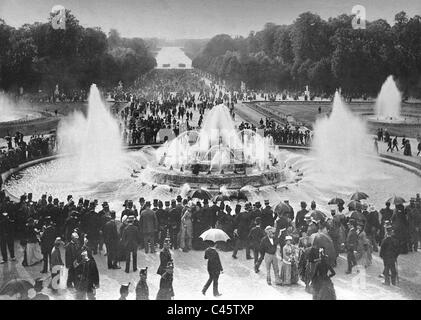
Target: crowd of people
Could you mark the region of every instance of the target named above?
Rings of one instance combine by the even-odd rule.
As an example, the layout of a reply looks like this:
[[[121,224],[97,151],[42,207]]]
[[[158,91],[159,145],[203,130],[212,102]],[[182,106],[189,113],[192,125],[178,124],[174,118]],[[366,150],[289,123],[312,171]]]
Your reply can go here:
[[[375,147],[378,151],[378,141],[386,143],[388,147],[386,151],[393,153],[394,149],[397,153],[398,152],[403,149],[403,155],[408,156],[412,156],[413,154],[411,149],[411,145],[410,140],[403,136],[401,140],[401,144],[400,147],[397,134],[393,139],[387,128],[384,129],[380,127],[377,131],[377,136],[375,140]],[[421,138],[419,134],[417,137],[417,156],[421,155]]]
[[[99,287],[100,277],[94,256],[106,252],[108,269],[120,269],[120,262],[125,261],[125,273],[138,271],[137,253],[140,248],[147,254],[160,250],[160,263],[157,272],[161,277],[157,299],[171,299],[175,296],[172,284],[172,273],[177,264],[172,258],[170,249],[183,251],[211,249],[205,251],[205,258],[209,260],[209,279],[202,291],[203,295],[213,281],[214,295],[219,297],[218,276],[223,269],[213,243],[204,242],[199,235],[211,228],[217,228],[225,232],[232,240],[215,244],[222,251],[232,251],[232,258],[237,260],[239,250],[245,249],[246,259],[253,260],[254,269],[257,274],[264,260],[268,285],[272,284],[272,269],[276,285],[294,285],[301,279],[306,284],[306,291],[313,294],[313,299],[336,299],[335,291],[330,277],[334,275],[339,253],[346,253],[348,262],[347,274],[351,274],[355,266],[368,268],[371,264],[371,251],[378,251],[384,262],[385,285],[396,284],[397,276],[395,267],[398,255],[417,250],[421,236],[421,197],[411,198],[410,205],[396,204],[393,210],[389,201],[380,211],[362,201],[352,201],[346,209],[342,200],[337,202],[337,207],[329,215],[319,211],[314,200],[308,210],[306,202],[301,202],[301,208],[296,213],[287,199],[273,208],[268,201],[242,204],[238,203],[234,209],[224,201],[178,197],[170,201],[162,201],[155,199],[151,202],[140,197],[138,209],[131,199],[125,201],[123,211],[118,215],[110,209],[107,202],[103,202],[99,211],[98,201],[80,198],[76,203],[70,194],[65,203],[54,197],[43,195],[37,202],[30,193],[22,196],[19,203],[14,203],[1,191],[0,202],[2,215],[0,221],[0,241],[3,263],[15,259],[14,241],[18,239],[24,250],[23,266],[32,266],[43,261],[42,273],[51,273],[52,278],[59,276],[56,265],[68,268],[67,287],[76,289],[75,298],[80,299],[95,299],[95,289]],[[148,297],[147,282],[147,269],[142,269],[138,286],[142,288],[137,295],[139,299]],[[64,264],[59,248],[64,243],[65,252]],[[122,300],[126,289],[122,287]]]
[[[14,137],[8,136],[4,138],[7,143],[7,147],[2,147],[0,155],[0,172],[4,172],[12,168],[14,168],[23,163],[40,157],[44,157],[50,155],[55,146],[55,139],[53,135],[32,135],[28,142],[24,141],[24,135],[17,131]]]

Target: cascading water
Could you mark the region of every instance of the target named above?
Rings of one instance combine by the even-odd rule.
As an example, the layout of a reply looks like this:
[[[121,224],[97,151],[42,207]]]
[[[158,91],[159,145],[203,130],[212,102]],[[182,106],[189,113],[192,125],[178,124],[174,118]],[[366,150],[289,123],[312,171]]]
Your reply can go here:
[[[376,117],[381,120],[397,120],[401,118],[401,93],[397,87],[392,75],[390,75],[383,84],[381,88],[380,92],[377,98],[375,107],[376,111]]]
[[[312,155],[315,159],[312,165],[314,173],[313,178],[323,183],[327,184],[350,185],[367,176],[370,172],[374,160],[366,155],[374,155],[373,141],[368,134],[365,122],[356,116],[354,116],[343,101],[338,92],[336,92],[333,103],[333,107],[330,116],[317,120],[314,129],[313,150]]]
[[[75,113],[67,119],[61,122],[58,131],[59,150],[60,154],[68,154],[76,156],[71,167],[64,171],[71,174],[72,180],[81,182],[92,183],[120,179],[126,176],[129,171],[125,167],[127,160],[123,151],[121,137],[117,120],[113,118],[103,102],[98,89],[95,84],[91,85],[88,103],[87,118],[80,112]]]

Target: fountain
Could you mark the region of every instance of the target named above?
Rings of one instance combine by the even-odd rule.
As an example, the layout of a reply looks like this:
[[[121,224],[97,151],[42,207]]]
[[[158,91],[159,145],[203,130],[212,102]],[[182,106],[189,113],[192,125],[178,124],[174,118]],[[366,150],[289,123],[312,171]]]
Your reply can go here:
[[[5,122],[9,123],[27,120],[31,120],[42,117],[39,113],[29,109],[27,106],[16,103],[4,93],[0,91],[0,123],[5,123]]]
[[[320,172],[323,177],[322,181],[327,182],[343,182],[345,178],[347,183],[359,180],[370,172],[371,166],[373,160],[365,155],[374,155],[374,151],[370,137],[368,135],[365,122],[356,116],[349,110],[338,92],[336,92],[333,103],[332,113],[327,117],[317,120],[314,129],[314,135],[313,144],[315,161],[313,165],[315,170]]]
[[[397,87],[392,75],[390,75],[383,84],[377,99],[375,107],[376,111],[376,118],[380,120],[400,120],[401,118],[400,112],[401,108],[401,94]]]
[[[247,185],[257,187],[276,184],[284,180],[282,169],[275,159],[275,148],[270,137],[265,138],[250,130],[238,132],[231,117],[229,110],[225,105],[221,104],[211,109],[204,119],[203,126],[200,131],[187,131],[172,141],[168,142],[156,151],[157,164],[151,168],[149,173],[155,183],[179,187],[187,182],[193,189],[205,186],[210,189],[219,189],[222,184],[229,189],[239,189]]]
[[[100,181],[108,181],[123,177],[127,175],[125,156],[123,149],[121,136],[117,122],[112,116],[106,107],[95,84],[93,84],[90,89],[87,114],[87,118],[80,112],[75,112],[71,116],[60,123],[57,133],[58,139],[58,149],[60,154],[70,154],[73,158],[72,166],[63,170],[63,174],[67,174],[73,181],[93,183]]]
[[[383,84],[376,100],[375,109],[375,114],[363,114],[367,120],[369,129],[375,134],[379,128],[387,128],[392,135],[397,135],[401,136],[414,137],[418,134],[421,127],[421,117],[414,114],[401,114],[402,97],[400,92],[392,75],[390,75]]]
[[[318,121],[315,128],[314,151],[296,150],[279,150],[269,138],[261,136],[250,130],[237,131],[225,105],[216,106],[205,115],[202,129],[183,132],[175,139],[162,145],[158,149],[148,146],[136,151],[122,148],[117,122],[109,113],[100,96],[96,86],[91,87],[87,118],[80,114],[75,114],[61,123],[58,134],[61,157],[23,169],[5,180],[5,188],[10,195],[17,197],[24,193],[32,192],[35,199],[46,193],[62,199],[71,193],[75,199],[79,197],[108,201],[112,209],[120,213],[125,199],[137,200],[140,196],[150,199],[171,200],[179,194],[185,196],[190,189],[204,188],[215,194],[220,192],[230,195],[235,190],[241,190],[246,193],[249,201],[260,201],[268,198],[272,205],[287,199],[297,209],[301,200],[309,201],[316,200],[319,210],[328,210],[327,203],[329,199],[336,196],[346,198],[357,189],[370,194],[370,201],[379,208],[384,205],[384,200],[395,192],[408,198],[419,185],[419,177],[402,168],[371,159],[365,155],[371,152],[372,140],[366,136],[364,122],[352,115],[337,93],[331,116]],[[405,183],[396,185],[396,177]]]

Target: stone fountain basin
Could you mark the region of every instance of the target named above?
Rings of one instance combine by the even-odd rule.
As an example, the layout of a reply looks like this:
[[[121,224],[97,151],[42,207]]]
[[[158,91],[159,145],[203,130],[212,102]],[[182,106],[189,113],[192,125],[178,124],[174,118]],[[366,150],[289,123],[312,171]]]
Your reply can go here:
[[[220,173],[215,173],[207,174],[205,171],[198,174],[194,174],[188,171],[183,172],[161,168],[149,168],[152,179],[156,184],[167,185],[174,187],[180,187],[187,183],[193,189],[204,187],[211,190],[219,190],[221,186],[225,186],[228,189],[233,189],[237,190],[247,185],[254,187],[258,187],[276,185],[287,180],[284,172],[279,168],[274,167],[270,169],[262,171],[254,172],[240,173],[236,174],[231,172],[222,174]]]

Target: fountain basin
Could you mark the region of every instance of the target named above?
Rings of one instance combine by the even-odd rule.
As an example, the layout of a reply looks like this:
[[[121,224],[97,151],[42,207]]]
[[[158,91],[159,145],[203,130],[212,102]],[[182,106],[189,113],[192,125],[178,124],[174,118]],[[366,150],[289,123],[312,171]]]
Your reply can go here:
[[[414,138],[421,133],[421,117],[417,116],[418,115],[403,114],[398,118],[380,118],[375,115],[371,113],[361,113],[362,118],[366,120],[368,129],[375,134],[379,128],[383,128],[383,129],[387,128],[391,135],[405,136]]]
[[[274,167],[274,168],[265,171],[253,172],[247,169],[246,173],[223,173],[225,174],[215,173],[207,174],[205,171],[198,174],[194,174],[190,172],[184,172],[172,171],[167,169],[157,168],[151,169],[150,174],[155,183],[163,185],[168,185],[172,187],[180,187],[187,183],[192,189],[197,189],[201,187],[205,187],[210,190],[215,189],[219,190],[220,186],[224,186],[228,189],[233,189],[238,190],[245,186],[259,187],[275,185],[287,180],[284,172]]]

